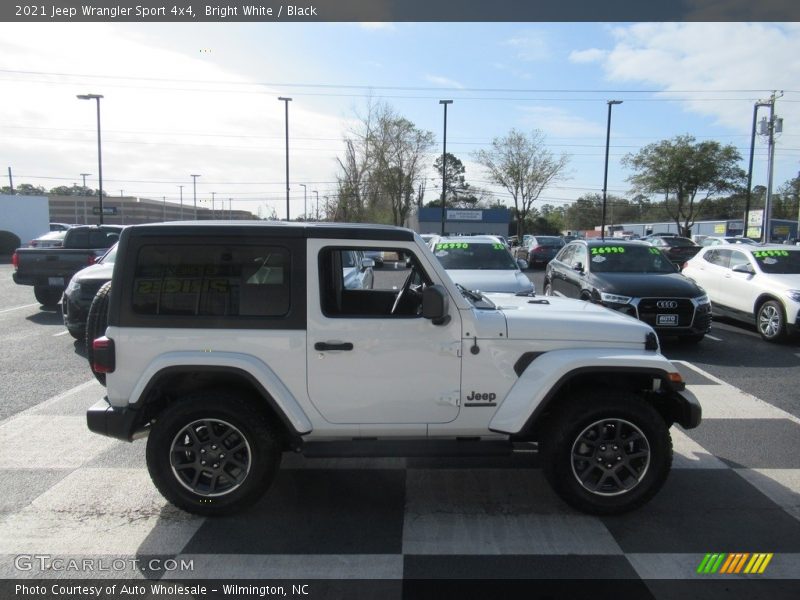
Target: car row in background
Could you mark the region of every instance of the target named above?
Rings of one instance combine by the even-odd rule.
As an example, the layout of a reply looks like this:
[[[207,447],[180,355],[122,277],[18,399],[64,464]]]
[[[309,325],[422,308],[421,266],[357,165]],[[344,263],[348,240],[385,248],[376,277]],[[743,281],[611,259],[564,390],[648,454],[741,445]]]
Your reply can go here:
[[[711,300],[714,314],[754,324],[762,338],[768,341],[778,341],[797,331],[800,321],[800,248],[782,245],[759,245],[737,244],[733,245],[717,245],[705,247],[684,266],[683,273],[705,289]]]
[[[87,319],[90,306],[95,296],[102,285],[111,280],[118,244],[115,244],[94,264],[80,270],[71,277],[62,297],[62,313],[64,324],[72,337],[81,341],[85,336]]]
[[[565,246],[565,239],[559,236],[535,236],[525,235],[521,245],[515,248],[514,255],[517,259],[524,259],[532,269],[539,266],[543,267]]]
[[[439,260],[455,283],[459,284],[468,289],[486,292],[504,292],[526,294],[534,294],[534,285],[522,271],[528,266],[526,261],[513,258],[504,242],[496,236],[467,236],[445,237],[436,236],[430,240],[429,245],[434,254]]]
[[[701,247],[688,238],[677,236],[654,236],[644,240],[650,245],[663,251],[670,261],[677,265],[681,265],[694,256],[700,249]]]
[[[711,307],[705,291],[694,282],[680,273],[670,259],[659,249],[644,242],[607,239],[603,240],[576,240],[565,246],[547,266],[544,283],[546,296],[554,295],[590,301],[627,314],[652,326],[659,336],[676,336],[685,341],[695,343],[701,341],[711,326]]]

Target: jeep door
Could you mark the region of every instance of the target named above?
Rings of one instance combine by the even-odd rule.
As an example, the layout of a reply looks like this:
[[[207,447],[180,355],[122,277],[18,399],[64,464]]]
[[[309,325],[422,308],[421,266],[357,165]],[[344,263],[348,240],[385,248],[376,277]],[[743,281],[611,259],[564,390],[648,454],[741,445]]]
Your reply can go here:
[[[364,247],[339,245],[328,240],[313,240],[309,241],[308,273],[319,271],[319,278],[308,277],[308,324],[307,347],[308,389],[310,400],[327,421],[339,424],[420,424],[419,432],[424,432],[426,423],[445,423],[455,419],[459,412],[461,368],[461,325],[458,310],[451,309],[449,322],[437,325],[421,315],[421,290],[433,282],[420,259],[411,251],[396,247]],[[342,257],[352,250],[359,252],[370,250],[384,251],[384,256],[397,255],[398,261],[386,261],[383,268],[374,270],[373,288],[369,289],[347,289],[343,283]]]

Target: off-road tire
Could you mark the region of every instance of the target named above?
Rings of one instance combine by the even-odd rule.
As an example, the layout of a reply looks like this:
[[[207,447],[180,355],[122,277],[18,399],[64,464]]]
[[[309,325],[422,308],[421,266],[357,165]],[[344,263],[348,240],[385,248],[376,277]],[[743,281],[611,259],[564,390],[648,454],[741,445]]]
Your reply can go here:
[[[43,306],[50,309],[55,308],[58,304],[62,296],[63,292],[62,290],[54,289],[43,286],[34,286],[34,294],[37,301]]]
[[[108,314],[111,285],[110,281],[101,286],[92,301],[87,316],[85,339],[86,355],[91,369],[95,377],[101,384],[105,385],[106,381],[105,373],[101,373],[95,372],[93,368],[94,360],[93,341],[97,338],[103,336],[108,324]]]
[[[575,397],[562,399],[563,404],[550,418],[542,449],[544,474],[558,495],[571,506],[581,511],[598,515],[608,515],[619,514],[633,510],[648,502],[660,489],[668,476],[672,461],[672,443],[667,424],[655,408],[634,394],[617,390],[601,391],[585,390]],[[620,492],[616,495],[607,495],[587,490],[579,481],[577,471],[573,466],[573,446],[591,425],[604,421],[628,423],[638,429],[644,435],[649,451],[649,463],[639,476],[638,482],[627,491]],[[620,445],[625,453],[627,443],[624,439]],[[596,457],[583,463],[576,463],[589,465]],[[613,464],[614,458],[609,458],[608,463]],[[596,467],[602,471],[605,467],[601,465]]]
[[[148,437],[146,452],[147,465],[152,481],[164,497],[175,506],[191,513],[206,516],[221,516],[234,513],[256,502],[270,486],[275,476],[281,460],[281,448],[277,429],[263,412],[259,410],[255,401],[220,390],[194,393],[172,402],[157,418]],[[220,495],[198,493],[188,488],[189,482],[182,483],[177,469],[173,469],[172,458],[197,462],[201,457],[197,446],[186,452],[177,441],[197,421],[219,423],[231,426],[226,436],[217,441],[217,450],[227,444],[241,444],[241,439],[246,440],[249,469],[237,486]],[[211,466],[197,467],[203,480],[210,480]],[[193,477],[194,471],[183,465],[188,477]],[[193,439],[200,440],[199,434]],[[222,481],[227,476],[223,472]],[[217,464],[224,465],[221,459]]]

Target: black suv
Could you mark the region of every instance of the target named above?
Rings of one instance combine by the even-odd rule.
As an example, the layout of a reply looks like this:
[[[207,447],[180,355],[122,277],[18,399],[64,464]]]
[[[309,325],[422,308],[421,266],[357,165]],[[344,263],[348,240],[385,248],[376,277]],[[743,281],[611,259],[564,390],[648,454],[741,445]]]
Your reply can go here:
[[[705,291],[680,273],[668,257],[658,249],[643,242],[615,240],[576,240],[565,246],[547,266],[543,292],[549,296],[555,295],[591,301],[622,312],[651,325],[660,336],[677,336],[686,341],[698,343],[711,328],[711,306]]]

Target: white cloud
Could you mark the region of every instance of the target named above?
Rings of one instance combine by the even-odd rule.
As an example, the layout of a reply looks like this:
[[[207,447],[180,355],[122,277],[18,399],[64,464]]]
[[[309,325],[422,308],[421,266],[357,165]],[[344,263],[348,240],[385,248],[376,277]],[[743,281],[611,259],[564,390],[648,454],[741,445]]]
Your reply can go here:
[[[492,63],[490,66],[499,71],[508,73],[514,77],[525,80],[531,79],[531,74],[528,72],[518,68],[502,63]]]
[[[382,30],[391,31],[395,29],[394,23],[389,22],[359,22],[358,26],[363,29],[375,31]]]
[[[600,137],[604,139],[605,131],[602,118],[597,123],[571,113],[565,109],[554,107],[538,107],[518,107],[523,114],[521,123],[528,127],[543,130],[548,136],[570,138],[583,138]]]
[[[547,60],[552,56],[546,33],[539,31],[529,31],[513,37],[503,42],[503,45],[508,46],[514,49],[516,53],[516,58],[528,62],[533,62]]]
[[[441,87],[463,89],[466,87],[459,82],[445,77],[433,75],[426,75],[425,78],[428,82]]]
[[[613,82],[644,83],[670,93],[662,94],[663,98],[683,98],[687,109],[713,118],[720,124],[742,131],[748,131],[753,102],[766,93],[745,90],[796,89],[800,76],[800,24],[733,23],[655,23],[613,28],[614,47],[608,52],[603,65],[607,78]],[[797,129],[800,119],[800,105],[778,101],[778,109],[786,118],[786,125]],[[742,90],[738,92],[725,92],[725,90]],[[742,98],[733,102],[727,98]],[[701,94],[693,90],[705,90]]]
[[[591,48],[589,49],[572,51],[569,56],[570,61],[578,64],[599,62],[607,57],[608,52],[597,48]]]
[[[76,94],[96,93],[105,95],[101,103],[103,138],[103,175],[110,192],[177,199],[179,182],[189,181],[183,196],[192,188],[189,173],[200,173],[198,196],[208,197],[213,190],[218,197],[280,197],[284,191],[284,106],[277,99],[281,91],[266,89],[249,78],[222,67],[213,57],[195,50],[183,52],[161,48],[145,34],[112,24],[71,23],[66,27],[59,24],[0,24],[0,69],[39,72],[83,74],[75,77],[3,74],[5,94],[0,95],[0,136],[4,137],[3,151],[18,175],[74,177],[77,182],[81,171],[97,174],[95,105],[75,99]],[[292,195],[303,195],[296,181],[332,181],[335,167],[331,158],[336,154],[344,124],[341,119],[307,109],[300,100],[289,104]],[[29,180],[48,188],[74,181]],[[276,185],[212,184],[216,182],[276,182]],[[238,206],[256,212],[256,203]],[[147,183],[154,180],[165,180],[171,183]]]

